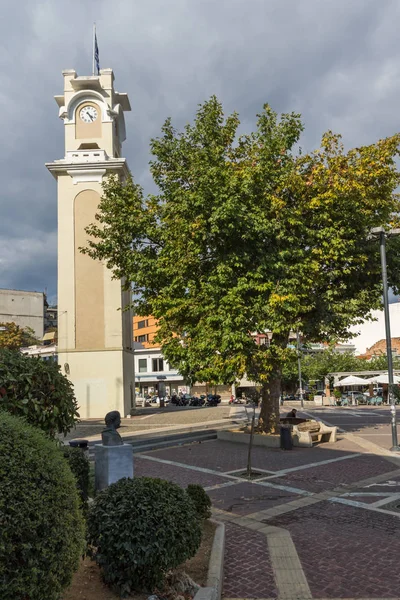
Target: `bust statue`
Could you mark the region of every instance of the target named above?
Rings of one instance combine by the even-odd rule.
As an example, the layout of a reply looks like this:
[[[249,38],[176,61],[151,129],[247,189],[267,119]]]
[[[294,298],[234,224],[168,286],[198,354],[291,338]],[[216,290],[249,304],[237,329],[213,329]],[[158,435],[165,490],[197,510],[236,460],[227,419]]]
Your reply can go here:
[[[121,425],[121,416],[119,411],[112,411],[106,414],[105,419],[106,428],[102,432],[102,444],[105,446],[116,446],[123,445],[123,441],[120,435],[117,430]]]

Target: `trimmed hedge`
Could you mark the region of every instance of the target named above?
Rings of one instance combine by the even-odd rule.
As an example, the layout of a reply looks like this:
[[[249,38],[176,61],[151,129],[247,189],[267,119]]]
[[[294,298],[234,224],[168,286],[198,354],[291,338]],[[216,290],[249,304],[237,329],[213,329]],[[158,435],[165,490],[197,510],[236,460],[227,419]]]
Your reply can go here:
[[[68,586],[79,563],[79,559],[84,549],[84,524],[75,480],[55,441],[48,439],[44,433],[24,421],[5,412],[0,412],[0,599],[5,600],[58,600],[62,591]]]
[[[76,480],[76,484],[80,497],[84,511],[86,510],[89,496],[89,473],[90,469],[89,462],[83,450],[77,447],[63,446],[62,451],[63,455],[66,459],[73,474]]]
[[[56,363],[24,355],[18,350],[0,349],[0,408],[14,415],[24,417],[30,423],[46,432],[49,436],[54,437],[57,433],[66,435],[75,425],[79,418],[77,402],[74,393],[72,383],[61,373],[60,368]]]
[[[201,485],[195,484],[189,484],[186,490],[187,493],[194,504],[198,516],[202,521],[211,517],[211,507],[212,503],[210,498]]]
[[[193,505],[185,491],[177,485],[168,481],[143,477],[132,479],[122,479],[101,492],[89,507],[88,528],[88,542],[92,545],[94,558],[101,568],[105,582],[110,585],[123,597],[135,590],[152,592],[156,588],[162,587],[167,572],[195,554],[201,542],[201,525]]]

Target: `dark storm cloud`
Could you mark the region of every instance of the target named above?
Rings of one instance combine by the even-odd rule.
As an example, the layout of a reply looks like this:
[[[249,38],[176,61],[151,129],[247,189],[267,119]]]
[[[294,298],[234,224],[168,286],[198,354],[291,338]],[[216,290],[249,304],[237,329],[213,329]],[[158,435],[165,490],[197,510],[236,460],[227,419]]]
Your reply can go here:
[[[301,112],[306,128],[301,145],[307,149],[318,145],[322,132],[329,129],[342,133],[346,146],[368,143],[398,131],[399,66],[400,62],[397,26],[400,15],[400,4],[394,0],[300,0],[171,0],[115,1],[97,0],[45,1],[21,0],[2,9],[0,66],[2,74],[0,93],[1,132],[0,161],[2,187],[0,230],[0,286],[42,290],[47,287],[51,296],[56,293],[56,184],[43,163],[64,156],[63,128],[53,96],[62,92],[62,69],[75,68],[80,75],[91,74],[91,25],[97,21],[101,66],[114,68],[117,90],[129,93],[133,110],[126,118],[128,138],[124,150],[135,178],[149,191],[152,186],[148,168],[150,138],[157,135],[165,118],[170,115],[178,128],[192,119],[198,104],[214,93],[223,101],[226,112],[239,111],[243,131],[254,127],[255,115],[266,101],[277,111]]]

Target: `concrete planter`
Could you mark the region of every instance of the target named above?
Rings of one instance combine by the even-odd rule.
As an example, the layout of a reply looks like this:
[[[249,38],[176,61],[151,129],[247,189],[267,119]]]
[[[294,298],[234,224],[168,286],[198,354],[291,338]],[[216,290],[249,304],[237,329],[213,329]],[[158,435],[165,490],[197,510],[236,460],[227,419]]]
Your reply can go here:
[[[225,524],[210,519],[217,526],[214,537],[209,563],[207,582],[207,586],[200,588],[194,597],[194,600],[220,600],[222,595],[223,579],[223,570],[225,543]]]
[[[250,434],[237,430],[222,430],[217,433],[219,439],[226,441],[236,442],[240,443],[249,444]],[[280,436],[275,434],[276,435],[262,435],[255,433],[253,439],[253,445],[258,446],[278,448],[280,447]]]

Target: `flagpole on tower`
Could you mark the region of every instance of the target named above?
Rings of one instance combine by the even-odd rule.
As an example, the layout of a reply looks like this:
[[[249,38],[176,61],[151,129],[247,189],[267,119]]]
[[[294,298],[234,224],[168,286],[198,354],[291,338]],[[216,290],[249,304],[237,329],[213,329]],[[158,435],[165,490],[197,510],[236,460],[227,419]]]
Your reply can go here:
[[[92,70],[92,74],[94,77],[95,73],[95,53],[96,29],[96,25],[94,22],[93,27],[93,53]]]

